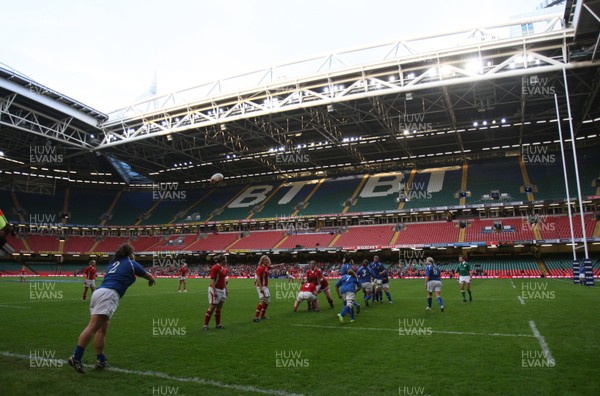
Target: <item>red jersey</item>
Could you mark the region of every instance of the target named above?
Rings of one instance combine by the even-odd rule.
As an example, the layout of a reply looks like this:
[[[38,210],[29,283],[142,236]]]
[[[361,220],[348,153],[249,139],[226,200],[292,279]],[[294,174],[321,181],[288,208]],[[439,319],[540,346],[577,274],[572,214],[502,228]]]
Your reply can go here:
[[[308,281],[313,283],[316,285],[318,285],[323,277],[321,270],[317,268],[313,269],[315,270],[308,269],[306,272],[306,277]]]
[[[329,285],[328,280],[324,277],[320,280],[321,290],[323,290],[329,287]]]
[[[269,270],[273,267],[263,265],[259,265],[256,271],[256,279],[260,279],[262,287],[263,286],[268,286],[269,274]]]
[[[181,267],[178,271],[178,273],[179,275],[184,277],[187,276],[188,272],[189,272],[189,268],[187,266],[185,267]]]
[[[224,289],[226,285],[226,278],[228,273],[227,269],[222,267],[218,264],[216,264],[211,268],[210,275],[210,279],[216,280],[215,281],[215,287],[218,289]]]
[[[88,265],[84,270],[83,272],[86,280],[95,280],[96,276],[96,268],[91,266],[92,265]]]
[[[21,274],[25,274],[26,272],[26,268],[23,266],[21,270]]]
[[[300,291],[303,292],[310,292],[314,294],[316,293],[316,287],[314,283],[310,282],[305,282],[301,287]]]

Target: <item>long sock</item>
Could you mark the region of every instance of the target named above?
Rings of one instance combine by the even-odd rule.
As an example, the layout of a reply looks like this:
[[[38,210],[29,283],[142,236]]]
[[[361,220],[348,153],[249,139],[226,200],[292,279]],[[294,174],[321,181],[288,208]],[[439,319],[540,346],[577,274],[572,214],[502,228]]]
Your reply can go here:
[[[266,307],[263,307],[261,311],[261,316],[259,317],[263,318],[265,317],[265,313],[268,307],[269,306],[264,306]]]
[[[83,294],[83,300],[86,300],[87,294],[87,289]]]
[[[340,314],[342,317],[346,315],[350,310],[351,309],[347,306],[343,306],[345,307],[343,308]]]
[[[392,301],[392,299],[391,295],[389,291],[387,291],[385,292],[387,297],[389,301]]]
[[[351,319],[353,320],[355,319],[354,314],[354,309],[352,308],[350,308],[349,311]]]
[[[259,318],[262,310],[262,304],[258,304],[257,309],[256,307],[255,318]]]
[[[215,313],[216,326],[220,326],[221,324],[221,310],[219,309],[217,309]]]
[[[330,298],[328,298],[328,301],[331,308],[335,307],[334,306],[333,300]]]
[[[472,299],[472,295],[470,290],[468,290],[468,292],[470,299]]]
[[[432,297],[429,297],[427,298],[428,306],[430,309],[432,305]]]
[[[441,296],[436,298],[438,299],[437,300],[440,306],[443,306],[443,302]]]
[[[77,345],[73,353],[75,360],[82,360],[83,355],[85,351],[85,348],[78,345]]]
[[[465,293],[466,292],[462,291],[461,292],[463,300],[467,299],[466,298]]]
[[[212,312],[208,309],[205,314],[205,318],[204,325],[207,326],[208,326],[210,320],[212,315]]]
[[[106,361],[106,356],[103,354],[97,354],[97,361],[101,362],[102,363]]]

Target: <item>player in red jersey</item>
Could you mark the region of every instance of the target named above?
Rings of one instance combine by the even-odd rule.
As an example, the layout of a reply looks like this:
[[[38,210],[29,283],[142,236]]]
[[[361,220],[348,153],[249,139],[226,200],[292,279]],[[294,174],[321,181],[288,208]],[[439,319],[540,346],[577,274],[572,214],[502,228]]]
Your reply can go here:
[[[178,269],[177,273],[179,276],[179,283],[178,292],[181,292],[181,288],[183,284],[183,292],[187,293],[186,284],[187,275],[189,271],[189,268],[187,267],[187,263],[183,263],[181,267]]]
[[[84,276],[84,283],[83,302],[86,302],[87,293],[89,287],[91,290],[92,295],[95,290],[96,266],[96,260],[91,260],[88,266],[83,270]]]
[[[265,319],[265,313],[270,302],[270,293],[268,288],[269,274],[270,269],[284,264],[271,265],[271,260],[267,255],[263,255],[260,259],[258,265],[255,275],[255,284],[259,297],[259,303],[257,306],[255,314],[254,322],[259,322],[263,319]]]
[[[296,300],[293,307],[293,312],[296,312],[299,305],[301,301],[307,300],[309,303],[314,302],[315,304],[315,311],[319,312],[320,310],[319,304],[317,298],[317,289],[314,283],[310,282],[305,282],[301,287]]]
[[[312,259],[309,263],[309,267],[306,271],[306,280],[315,284],[317,290],[317,294],[321,291],[321,281],[323,277],[322,271],[316,266],[316,262]],[[315,302],[308,301],[310,311],[315,308]]]
[[[220,255],[215,258],[216,263],[213,266],[210,271],[210,284],[208,290],[208,294],[209,306],[205,314],[204,327],[204,331],[209,329],[208,325],[212,316],[213,312],[215,313],[216,329],[224,329],[221,323],[221,309],[227,297],[227,292],[226,288],[228,271],[226,267],[227,263],[227,257],[224,255]]]
[[[23,264],[20,275],[20,282],[26,282],[26,277],[25,279],[26,273],[26,268]]]
[[[331,308],[334,308],[334,305],[332,297],[331,298],[330,287],[328,281],[325,277],[322,277],[320,283],[320,292],[324,293]]]

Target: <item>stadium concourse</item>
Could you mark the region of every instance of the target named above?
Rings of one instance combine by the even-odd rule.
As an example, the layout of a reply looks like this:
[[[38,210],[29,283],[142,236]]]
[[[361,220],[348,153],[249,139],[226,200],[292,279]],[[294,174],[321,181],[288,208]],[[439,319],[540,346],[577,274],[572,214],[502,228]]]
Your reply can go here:
[[[171,269],[162,264],[185,258],[194,274],[202,277],[215,254],[227,253],[233,273],[250,277],[259,255],[270,254],[274,261],[300,267],[316,259],[328,274],[335,276],[345,255],[358,260],[379,255],[394,277],[422,276],[425,257],[432,256],[442,264],[445,276],[453,276],[459,254],[467,257],[479,276],[571,277],[573,261],[591,259],[594,275],[599,276],[600,234],[600,133],[600,84],[597,1],[570,1],[549,3],[524,18],[482,28],[380,44],[326,56],[297,62],[254,72],[142,101],[107,115],[55,91],[10,68],[0,68],[0,206],[9,222],[0,251],[0,275],[12,275],[24,266],[31,275],[73,275],[91,259],[97,259],[100,273],[120,243],[131,242],[141,263],[167,275]]]

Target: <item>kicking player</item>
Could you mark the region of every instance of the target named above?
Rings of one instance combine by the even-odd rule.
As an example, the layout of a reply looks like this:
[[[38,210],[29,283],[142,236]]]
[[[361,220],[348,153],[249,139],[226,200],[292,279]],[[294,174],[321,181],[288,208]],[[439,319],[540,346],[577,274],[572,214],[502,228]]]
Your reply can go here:
[[[372,273],[370,269],[368,260],[363,260],[362,265],[357,271],[356,274],[360,288],[364,291],[364,300],[367,307],[369,307],[369,300],[371,299],[371,295],[373,290],[372,277]]]
[[[178,292],[181,293],[181,288],[183,285],[183,292],[187,294],[186,283],[187,275],[189,271],[189,268],[187,267],[187,263],[183,263],[181,267],[178,270],[179,279],[179,283]]]
[[[444,312],[444,307],[443,302],[441,296],[441,292],[442,284],[440,276],[441,272],[435,263],[433,257],[428,257],[426,260],[427,265],[426,268],[426,279],[425,286],[428,293],[428,297],[427,299],[428,305],[426,309],[427,311],[431,311],[432,301],[432,295],[435,291],[437,300],[440,306],[442,312]]]
[[[84,283],[83,302],[86,302],[87,293],[89,288],[92,294],[94,293],[95,289],[96,265],[96,260],[91,260],[88,266],[83,270],[84,276]]]
[[[221,313],[222,307],[227,297],[227,290],[226,290],[228,270],[226,267],[227,263],[227,256],[223,255],[220,255],[214,258],[216,262],[210,270],[210,284],[208,290],[208,296],[209,306],[206,310],[203,330],[209,330],[209,323],[214,311],[215,314],[216,329],[224,329],[221,323]]]
[[[315,311],[320,313],[319,301],[318,303],[316,286],[311,282],[305,282],[301,287],[296,300],[293,307],[293,312],[296,312],[299,305],[302,301],[306,300],[310,303],[314,301],[315,303]]]
[[[269,272],[271,268],[284,265],[284,264],[271,265],[271,260],[267,255],[263,255],[260,259],[255,275],[255,284],[259,297],[259,302],[255,314],[254,322],[259,322],[262,320],[266,319],[265,313],[270,303],[270,293],[268,288],[269,276]]]
[[[458,268],[459,276],[459,281],[463,302],[466,302],[465,289],[465,284],[469,297],[469,301],[473,302],[472,301],[472,296],[470,287],[471,279],[471,268],[469,263],[465,261],[464,257],[460,255],[459,260]]]
[[[68,360],[68,364],[81,374],[85,372],[82,360],[85,349],[93,337],[97,359],[96,368],[101,369],[110,367],[106,359],[104,352],[105,339],[110,321],[127,289],[136,281],[136,276],[142,277],[148,280],[148,285],[152,287],[155,283],[154,278],[138,263],[134,261],[133,248],[130,244],[123,244],[117,250],[114,257],[108,266],[103,282],[92,295],[90,306],[90,321],[79,337],[74,353]]]
[[[337,315],[340,323],[344,323],[343,317],[347,314],[349,314],[351,318],[351,322],[354,322],[355,319],[354,314],[353,303],[355,298],[355,294],[359,289],[358,279],[356,273],[350,269],[347,274],[341,277],[336,284],[336,290],[339,298],[345,302],[345,305],[342,311]]]

